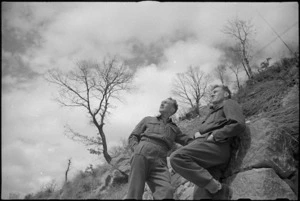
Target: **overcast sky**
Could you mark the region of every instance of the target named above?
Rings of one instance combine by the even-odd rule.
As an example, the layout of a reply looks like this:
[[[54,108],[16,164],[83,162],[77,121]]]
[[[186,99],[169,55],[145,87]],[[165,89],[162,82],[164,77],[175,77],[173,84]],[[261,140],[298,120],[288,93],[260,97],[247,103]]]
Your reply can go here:
[[[127,138],[137,123],[145,116],[158,114],[159,103],[164,99],[171,96],[170,92],[172,80],[177,72],[184,72],[189,65],[200,66],[200,69],[208,73],[219,63],[219,59],[223,53],[219,45],[232,43],[231,39],[220,31],[227,21],[237,16],[244,20],[252,20],[256,30],[254,51],[262,50],[253,57],[253,63],[261,62],[269,56],[273,61],[288,54],[288,50],[270,27],[270,25],[295,52],[299,41],[298,2],[282,3],[162,3],[152,2],[130,3],[109,3],[93,2],[85,3],[41,2],[14,2],[10,3],[2,3],[2,61],[2,128],[2,181],[1,198],[8,198],[9,193],[18,193],[22,196],[29,193],[34,193],[54,179],[59,186],[63,181],[68,158],[72,158],[70,177],[74,176],[78,170],[83,170],[90,164],[98,165],[102,160],[89,154],[83,145],[72,141],[64,136],[64,125],[68,124],[75,130],[85,134],[92,134],[96,131],[88,122],[86,111],[78,108],[62,108],[53,100],[58,89],[44,80],[43,76],[46,71],[53,68],[69,70],[75,67],[74,62],[83,59],[92,59],[101,62],[105,55],[117,55],[137,72],[133,83],[139,88],[134,93],[124,95],[122,104],[118,102],[104,129],[106,133],[109,147],[118,144],[122,138]]]

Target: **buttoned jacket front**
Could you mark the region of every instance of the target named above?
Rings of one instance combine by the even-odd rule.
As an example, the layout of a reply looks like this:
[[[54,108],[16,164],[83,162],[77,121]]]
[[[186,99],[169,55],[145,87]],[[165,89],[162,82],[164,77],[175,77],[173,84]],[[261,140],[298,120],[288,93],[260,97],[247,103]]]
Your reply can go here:
[[[204,136],[207,137],[212,134],[214,136],[214,140],[218,142],[224,142],[230,140],[234,137],[242,134],[245,129],[245,119],[243,114],[242,109],[236,101],[231,99],[226,99],[221,104],[211,107],[210,113],[207,116],[202,122],[199,128],[199,132]]]
[[[137,144],[144,138],[148,138],[156,141],[165,143],[168,149],[171,149],[174,143],[176,142],[182,145],[186,145],[187,144],[194,139],[190,137],[189,136],[182,133],[175,123],[173,123],[171,119],[166,123],[164,123],[160,116],[155,117],[151,117],[149,116],[144,118],[143,118],[141,122],[137,125],[129,137],[129,144],[132,148],[133,147]]]

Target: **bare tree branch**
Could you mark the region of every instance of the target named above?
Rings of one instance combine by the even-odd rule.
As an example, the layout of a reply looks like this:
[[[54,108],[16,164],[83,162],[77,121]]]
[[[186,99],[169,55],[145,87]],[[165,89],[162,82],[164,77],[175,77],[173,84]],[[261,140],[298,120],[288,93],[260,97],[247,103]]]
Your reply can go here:
[[[253,33],[255,33],[254,27],[251,22],[252,21],[246,21],[236,18],[228,21],[227,25],[225,25],[221,31],[225,34],[231,36],[236,39],[236,40],[239,45],[240,49],[239,51],[242,64],[247,75],[250,80],[253,76],[252,69],[249,63],[250,61],[251,56],[250,54],[251,50],[250,43],[251,45],[251,40],[250,36],[255,34]]]
[[[90,149],[90,152],[97,153],[101,152],[108,163],[110,163],[111,159],[110,155],[108,154],[106,138],[103,128],[107,116],[110,112],[111,107],[110,103],[112,99],[121,100],[120,92],[130,91],[132,88],[132,82],[134,74],[130,71],[128,67],[114,57],[112,58],[104,59],[101,64],[84,60],[76,63],[76,69],[69,72],[65,73],[57,69],[49,70],[46,76],[46,80],[58,86],[58,98],[55,100],[63,106],[70,107],[81,107],[88,111],[91,122],[97,129],[99,133],[95,133],[95,137],[89,137],[86,135],[82,135],[76,132],[67,126],[65,129],[65,134],[74,141],[78,141],[87,146],[93,146],[97,148]]]
[[[194,67],[190,66],[186,72],[184,73],[177,74],[177,75],[173,82],[172,90],[172,94],[173,94],[178,98],[181,103],[187,104],[192,108],[196,108],[196,111],[198,115],[199,113],[199,108],[201,104],[202,99],[206,93],[206,89],[209,82],[210,82],[210,78],[202,71],[198,67]]]

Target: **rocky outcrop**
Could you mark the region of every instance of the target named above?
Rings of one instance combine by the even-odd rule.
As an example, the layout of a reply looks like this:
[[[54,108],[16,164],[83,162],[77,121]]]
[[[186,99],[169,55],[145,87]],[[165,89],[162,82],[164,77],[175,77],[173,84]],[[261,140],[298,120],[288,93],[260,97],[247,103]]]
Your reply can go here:
[[[280,141],[282,138],[272,135],[272,133],[274,127],[271,122],[264,118],[260,118],[256,120],[247,124],[247,129],[241,137],[241,145],[239,149],[232,157],[231,162],[226,172],[225,177],[235,173],[254,168],[273,168],[276,173],[282,178],[287,178],[293,174],[296,170],[296,162],[293,157],[289,149],[288,144],[285,144],[285,142]]]
[[[233,151],[231,160],[224,174],[220,179],[221,183],[226,183],[232,188],[233,192],[232,199],[250,199],[254,200],[269,199],[287,199],[292,200],[297,199],[298,191],[298,162],[292,152],[288,142],[278,132],[274,132],[278,127],[278,123],[272,121],[261,113],[247,119],[247,126],[245,132],[240,136],[238,149]],[[168,158],[168,164],[171,175],[171,182],[174,189],[174,199],[179,200],[192,200],[193,196],[194,184],[188,181],[172,170]],[[181,121],[177,124],[183,132],[191,136],[197,131],[197,125],[200,124],[203,117],[198,117],[188,120]],[[288,107],[292,104],[299,103],[298,92],[298,88],[295,87],[286,93],[286,97],[281,102],[283,108]],[[114,159],[119,169],[128,174],[130,173],[130,154],[126,153]],[[122,179],[122,175],[115,171],[111,174],[109,185]],[[152,200],[153,196],[148,186],[146,184],[143,199]],[[175,149],[181,147],[176,144]]]
[[[262,118],[262,114],[247,120],[247,127],[245,131],[241,136],[238,149],[233,152],[231,160],[226,171],[221,179],[222,183],[227,183],[232,189],[233,191],[232,199],[276,199],[283,198],[292,200],[297,198],[298,188],[298,169],[297,162],[294,158],[288,145],[281,137],[274,135],[274,124],[266,118]],[[193,189],[193,184],[184,179],[176,173],[172,173],[172,183],[175,189],[174,199],[186,200],[192,199]],[[183,127],[182,130],[191,135],[197,131],[195,123],[200,123],[201,119],[197,118],[189,121],[184,121],[179,125]],[[285,103],[292,100],[292,98],[287,98]]]
[[[254,169],[243,172],[241,172],[234,176],[228,178],[226,183],[230,184],[230,185],[233,190],[232,200],[242,199],[246,199],[245,198],[253,200],[266,200],[282,199],[282,198],[296,201],[297,197],[288,184],[279,177],[272,168],[260,168],[258,169]]]

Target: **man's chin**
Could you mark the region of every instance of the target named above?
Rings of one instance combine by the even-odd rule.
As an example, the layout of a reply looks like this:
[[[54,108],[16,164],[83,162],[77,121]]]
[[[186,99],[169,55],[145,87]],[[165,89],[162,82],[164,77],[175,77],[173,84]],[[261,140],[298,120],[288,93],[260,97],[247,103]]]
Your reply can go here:
[[[159,112],[161,114],[165,112],[165,110],[164,109],[160,109]]]

